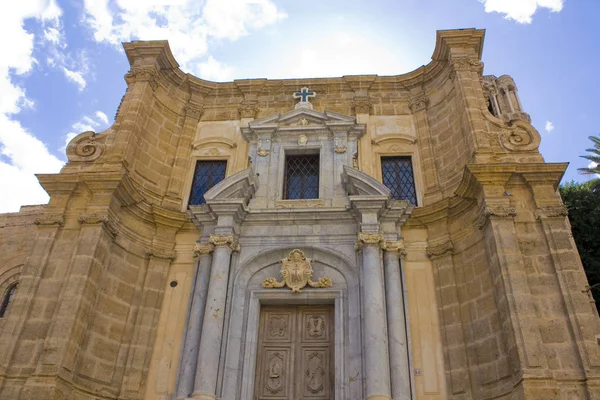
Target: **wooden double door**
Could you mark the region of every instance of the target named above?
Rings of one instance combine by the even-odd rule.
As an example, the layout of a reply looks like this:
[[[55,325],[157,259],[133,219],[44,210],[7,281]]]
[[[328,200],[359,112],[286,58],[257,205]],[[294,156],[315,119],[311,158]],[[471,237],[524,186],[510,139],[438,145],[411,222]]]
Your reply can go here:
[[[277,399],[296,400],[334,400],[334,319],[333,306],[324,305],[322,306],[303,306],[265,307],[261,308],[255,386],[255,400]]]

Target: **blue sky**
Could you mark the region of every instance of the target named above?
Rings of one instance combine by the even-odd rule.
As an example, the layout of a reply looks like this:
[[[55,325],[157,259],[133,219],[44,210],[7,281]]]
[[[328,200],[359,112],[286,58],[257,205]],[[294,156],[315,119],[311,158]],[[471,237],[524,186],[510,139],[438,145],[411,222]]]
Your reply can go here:
[[[305,0],[215,0],[197,1],[175,0],[22,0],[0,2],[0,42],[2,49],[0,60],[0,212],[17,211],[21,205],[46,203],[48,198],[33,173],[57,173],[66,161],[64,148],[69,138],[86,130],[102,131],[112,123],[116,108],[126,88],[123,77],[129,67],[120,42],[132,40],[169,39],[174,55],[184,70],[205,79],[220,81],[242,78],[275,78],[337,76],[366,73],[384,75],[402,74],[428,63],[434,48],[435,30],[473,27],[487,30],[483,56],[485,74],[510,74],[516,82],[524,109],[532,116],[532,122],[542,135],[541,152],[548,162],[566,161],[571,162],[565,180],[586,180],[575,169],[587,166],[587,161],[579,157],[592,145],[587,136],[600,134],[600,75],[596,70],[600,62],[599,29],[600,1],[594,0]]]

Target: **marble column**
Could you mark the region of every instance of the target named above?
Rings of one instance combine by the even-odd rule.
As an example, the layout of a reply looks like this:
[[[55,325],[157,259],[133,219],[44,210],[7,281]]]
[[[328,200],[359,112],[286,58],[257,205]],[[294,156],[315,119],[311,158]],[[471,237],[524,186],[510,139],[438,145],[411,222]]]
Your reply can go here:
[[[393,400],[407,400],[411,398],[411,393],[408,352],[404,297],[399,257],[404,257],[405,253],[404,247],[402,241],[385,243],[384,260],[385,286],[387,310],[390,362],[391,391]]]
[[[391,395],[387,321],[385,307],[384,282],[380,256],[380,246],[383,242],[383,236],[379,233],[368,233],[360,232],[358,245],[362,250],[363,310],[364,354],[366,381],[366,400],[391,400]]]
[[[232,250],[237,247],[234,236],[230,235],[210,235],[210,241],[215,247],[212,259],[212,265],[200,341],[198,361],[196,371],[192,398],[202,400],[215,400],[219,360],[223,337],[224,315]]]
[[[194,257],[199,259],[197,272],[191,300],[191,305],[187,328],[185,335],[176,396],[178,400],[187,398],[193,392],[195,373],[198,360],[198,351],[202,325],[203,321],[210,275],[212,258],[211,254],[214,250],[214,246],[211,242],[204,244],[196,244],[194,248]]]

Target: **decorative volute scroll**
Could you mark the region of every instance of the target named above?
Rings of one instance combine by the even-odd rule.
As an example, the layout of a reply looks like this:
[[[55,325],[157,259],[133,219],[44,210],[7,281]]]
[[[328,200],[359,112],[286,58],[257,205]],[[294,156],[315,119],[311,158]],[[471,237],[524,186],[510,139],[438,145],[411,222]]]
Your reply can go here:
[[[287,258],[281,260],[282,265],[280,273],[283,279],[280,283],[276,278],[270,277],[263,280],[262,285],[265,288],[281,288],[286,286],[294,292],[299,292],[307,285],[314,288],[332,287],[332,280],[329,278],[320,278],[317,282],[312,281],[313,270],[311,264],[311,259],[306,257],[302,251],[295,249],[289,253]]]
[[[96,160],[103,154],[105,147],[103,142],[106,135],[102,135],[102,136],[91,131],[87,131],[80,134],[70,141],[66,149],[66,153],[69,161],[85,161],[87,162]]]

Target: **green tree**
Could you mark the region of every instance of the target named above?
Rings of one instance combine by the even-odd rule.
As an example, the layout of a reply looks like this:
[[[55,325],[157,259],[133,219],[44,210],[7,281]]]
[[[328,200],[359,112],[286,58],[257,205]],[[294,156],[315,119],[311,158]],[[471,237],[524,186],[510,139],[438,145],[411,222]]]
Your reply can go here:
[[[580,168],[578,169],[581,173],[586,175],[593,174],[600,176],[600,138],[593,136],[589,136],[589,138],[594,144],[594,148],[586,149],[587,152],[592,153],[587,155],[579,156],[592,162],[587,168]],[[600,192],[600,178],[595,178],[590,181],[591,189],[596,192]]]
[[[594,190],[594,180],[589,182],[581,183],[570,182],[560,187],[560,192],[565,205],[569,212],[569,218],[571,225],[574,239],[576,243],[588,281],[598,309],[600,310],[600,242],[597,230],[600,226],[600,193]]]

